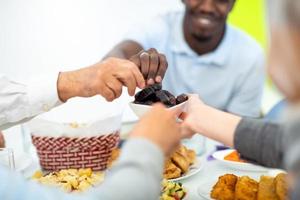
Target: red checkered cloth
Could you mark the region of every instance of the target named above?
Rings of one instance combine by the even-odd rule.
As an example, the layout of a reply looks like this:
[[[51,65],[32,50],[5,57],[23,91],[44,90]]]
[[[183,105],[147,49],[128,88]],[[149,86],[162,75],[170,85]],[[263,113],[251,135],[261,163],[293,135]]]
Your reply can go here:
[[[107,135],[103,135],[95,137],[78,138],[62,137],[46,137],[36,136],[32,135],[32,139],[33,143],[36,147],[39,158],[41,167],[45,170],[57,170],[75,168],[75,169],[82,168],[91,168],[96,171],[101,170],[105,170],[108,164],[108,160],[111,156],[111,150],[118,145],[120,138],[119,132],[117,132]]]

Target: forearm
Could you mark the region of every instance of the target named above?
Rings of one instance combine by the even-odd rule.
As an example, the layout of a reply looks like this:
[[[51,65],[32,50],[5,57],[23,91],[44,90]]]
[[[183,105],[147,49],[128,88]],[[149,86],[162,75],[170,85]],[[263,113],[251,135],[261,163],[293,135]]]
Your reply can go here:
[[[242,119],[240,117],[220,111],[211,107],[202,105],[195,108],[192,108],[199,114],[194,114],[193,124],[195,124],[195,131],[200,133],[214,140],[216,140],[224,144],[237,149],[243,157],[269,167],[283,167],[283,159],[282,161],[283,147],[282,141],[283,127],[280,125],[266,122],[261,120],[247,119]]]
[[[78,96],[82,96],[87,97],[91,95],[89,95],[90,89],[84,85],[88,85],[83,83],[87,81],[88,80],[83,78],[90,75],[87,74],[89,73],[85,73],[86,69],[78,69],[80,70],[61,72],[59,75],[57,83],[57,90],[59,98],[62,102],[66,102],[69,99]],[[90,81],[92,81],[92,77],[90,77]]]
[[[243,119],[239,124],[235,132],[234,141],[234,146],[244,158],[253,161],[257,163],[268,167],[283,168],[283,129],[282,125],[277,124],[255,119]]]
[[[103,60],[104,60],[110,57],[115,57],[123,59],[129,59],[130,57],[130,55],[126,53],[126,51],[124,49],[120,48],[117,47],[119,46],[115,47],[105,55],[102,59]]]
[[[56,84],[57,82],[58,72],[53,74],[48,74],[46,78],[42,77],[28,85],[26,85],[10,80],[6,77],[0,75],[0,97],[1,95],[0,104],[0,130],[3,130],[12,126],[18,124],[22,123],[41,113],[49,111],[52,108],[60,104],[59,98],[58,97]]]
[[[194,114],[193,124],[195,124],[194,132],[195,131],[204,135],[205,136],[218,141],[224,144],[232,147],[233,145],[234,132],[238,124],[241,119],[240,117],[221,111],[205,105],[202,105],[197,107],[193,108],[197,113],[198,114]]]
[[[121,199],[126,200],[140,200],[142,199],[147,200],[158,199],[160,193],[164,159],[163,153],[157,146],[152,143],[143,139],[134,139],[129,141],[122,150],[122,154],[119,160],[116,164],[112,169],[105,182],[101,187],[99,193],[104,196],[109,200],[117,200]]]
[[[143,47],[138,43],[134,41],[128,40],[126,40],[115,46],[102,60],[103,60],[110,57],[115,57],[123,59],[129,59],[134,55],[138,54],[139,52],[143,50]]]

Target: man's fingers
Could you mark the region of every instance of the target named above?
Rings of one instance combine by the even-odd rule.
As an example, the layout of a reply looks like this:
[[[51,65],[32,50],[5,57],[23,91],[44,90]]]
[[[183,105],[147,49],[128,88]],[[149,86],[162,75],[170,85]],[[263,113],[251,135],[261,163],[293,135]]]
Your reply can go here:
[[[153,84],[155,83],[155,79],[159,65],[159,58],[157,53],[151,53],[150,56],[150,65],[147,79],[147,83],[149,84]]]
[[[150,54],[154,53],[157,54],[158,54],[157,50],[155,48],[151,48],[146,51]]]
[[[110,81],[106,83],[107,87],[108,87],[113,91],[115,99],[116,98],[117,98],[121,96],[122,92],[122,86],[123,86],[121,82],[117,79],[113,78],[110,80],[108,80]]]
[[[136,81],[137,86],[141,89],[142,89],[144,88],[146,84],[145,85],[145,80],[139,69],[135,68],[137,67],[132,67],[131,70],[133,74]]]
[[[166,58],[163,54],[161,54],[157,55],[159,56],[159,65],[157,71],[157,73],[155,79],[156,82],[161,82],[164,77],[165,73],[167,69],[168,65]]]
[[[110,102],[114,100],[115,98],[114,92],[108,87],[104,87],[101,93],[104,98],[108,101]]]
[[[139,55],[135,55],[133,56],[129,59],[129,60],[135,64],[138,68],[139,69],[141,70],[141,63]]]
[[[147,79],[149,71],[150,63],[150,55],[146,52],[144,52],[140,54],[141,67],[141,71],[145,79]]]
[[[131,97],[132,96],[135,94],[135,90],[137,86],[137,82],[132,71],[131,70],[127,71],[127,70],[125,71],[124,69],[123,73],[121,70],[119,77],[120,77],[119,79],[124,85],[125,86],[128,88],[128,93]]]

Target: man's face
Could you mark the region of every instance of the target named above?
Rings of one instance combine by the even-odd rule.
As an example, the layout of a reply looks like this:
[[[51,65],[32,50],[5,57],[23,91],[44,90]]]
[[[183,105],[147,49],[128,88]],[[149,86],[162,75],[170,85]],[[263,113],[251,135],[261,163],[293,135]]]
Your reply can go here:
[[[185,17],[187,22],[187,31],[191,34],[198,39],[203,40],[209,40],[215,36],[223,33],[223,30],[226,23],[227,17],[232,8],[234,4],[235,0],[182,0],[186,7]]]

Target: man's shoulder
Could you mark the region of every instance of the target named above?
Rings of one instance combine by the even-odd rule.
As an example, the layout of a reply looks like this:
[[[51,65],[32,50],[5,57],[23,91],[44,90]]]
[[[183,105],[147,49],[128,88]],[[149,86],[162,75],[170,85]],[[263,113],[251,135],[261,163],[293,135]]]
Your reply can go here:
[[[230,28],[231,37],[234,38],[234,43],[236,47],[237,47],[239,51],[248,51],[253,53],[255,52],[258,54],[263,54],[263,49],[261,46],[254,38],[244,31],[234,26],[230,25],[228,25],[229,30]]]
[[[239,56],[239,62],[244,62],[249,64],[253,64],[253,62],[257,62],[263,60],[265,55],[262,46],[251,36],[247,33],[240,29],[236,27],[229,25],[229,26],[231,37],[233,41],[233,46],[232,53],[236,54],[237,52]]]

